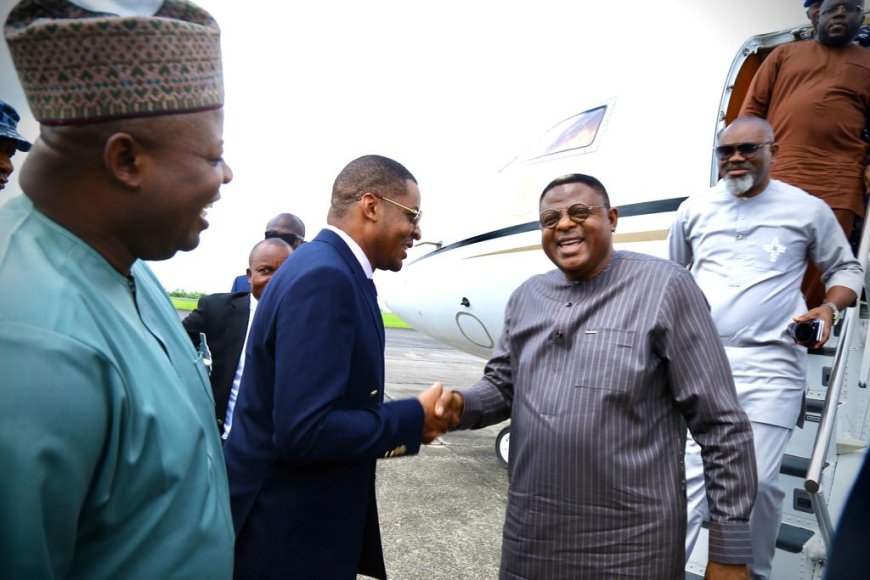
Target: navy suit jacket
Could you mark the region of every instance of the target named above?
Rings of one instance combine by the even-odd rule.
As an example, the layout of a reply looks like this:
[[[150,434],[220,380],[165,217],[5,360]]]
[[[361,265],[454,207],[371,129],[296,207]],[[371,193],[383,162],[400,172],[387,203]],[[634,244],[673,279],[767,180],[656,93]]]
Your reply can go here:
[[[842,513],[828,560],[825,565],[824,580],[850,580],[858,578],[866,578],[870,567],[870,529],[868,522],[870,517],[870,454],[865,459],[860,472],[854,484]]]
[[[231,289],[231,293],[240,292],[250,292],[251,290],[250,282],[247,275],[240,275],[235,278]]]
[[[354,579],[357,573],[386,578],[375,498],[375,467],[377,458],[418,453],[422,435],[423,409],[416,399],[384,403],[384,330],[374,288],[348,246],[336,233],[324,229],[315,239],[297,249],[269,283],[259,303],[248,341],[245,368],[230,435],[224,447],[230,484],[232,514],[237,534],[235,580],[271,578]]]
[[[212,356],[213,364],[210,380],[216,407],[216,416],[220,432],[223,433],[223,425],[233,381],[244,344],[250,313],[250,295],[247,291],[234,293],[218,293],[201,297],[197,307],[182,322],[194,345],[198,348],[200,340],[199,333],[204,333]]]

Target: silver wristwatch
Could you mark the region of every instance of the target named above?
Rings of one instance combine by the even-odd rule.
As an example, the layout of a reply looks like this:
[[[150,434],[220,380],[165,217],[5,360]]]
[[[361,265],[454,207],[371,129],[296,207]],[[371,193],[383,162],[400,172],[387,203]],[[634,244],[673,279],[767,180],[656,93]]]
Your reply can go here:
[[[822,303],[822,305],[830,308],[832,312],[833,316],[833,323],[836,324],[839,319],[840,315],[840,310],[835,303],[828,301]]]

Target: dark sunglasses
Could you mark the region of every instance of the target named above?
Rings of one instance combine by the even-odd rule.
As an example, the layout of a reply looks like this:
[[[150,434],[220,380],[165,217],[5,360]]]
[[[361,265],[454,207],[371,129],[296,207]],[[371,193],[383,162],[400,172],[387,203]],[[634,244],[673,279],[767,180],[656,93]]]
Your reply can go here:
[[[768,147],[774,144],[774,142],[757,143],[745,142],[733,145],[721,145],[714,148],[715,152],[719,159],[726,160],[732,157],[737,152],[744,157],[753,157],[761,148]]]
[[[281,239],[289,244],[292,248],[296,249],[300,245],[305,242],[304,238],[296,234],[291,233],[283,234],[273,230],[269,230],[265,232],[265,239],[271,239],[276,238]]]

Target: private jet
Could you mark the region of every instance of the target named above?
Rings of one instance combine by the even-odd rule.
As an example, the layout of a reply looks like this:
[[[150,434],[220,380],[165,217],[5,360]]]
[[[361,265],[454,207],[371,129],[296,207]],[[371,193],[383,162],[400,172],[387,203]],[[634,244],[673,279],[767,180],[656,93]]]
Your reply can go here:
[[[493,207],[502,208],[501,222],[473,236],[442,245],[414,259],[382,287],[385,304],[416,329],[452,347],[488,359],[502,329],[504,308],[512,291],[528,277],[554,268],[543,252],[537,216],[540,191],[555,176],[577,172],[597,176],[609,190],[612,204],[619,208],[619,223],[614,239],[617,248],[665,257],[667,231],[682,200],[718,181],[718,170],[712,150],[717,133],[736,117],[751,80],[766,56],[778,45],[810,39],[813,31],[808,24],[750,37],[740,48],[727,72],[719,105],[708,119],[682,119],[671,111],[662,119],[649,91],[612,96],[578,106],[579,112],[554,125],[540,140],[516,157],[495,178]],[[866,387],[870,378],[867,303],[863,300],[850,311],[825,348],[811,351],[806,397],[808,419],[804,428],[795,430],[783,461],[781,483],[786,495],[772,578],[785,580],[821,578],[838,517],[865,456],[870,425],[870,396]],[[707,558],[707,541],[701,537],[686,567],[687,578],[702,578]],[[509,426],[500,433],[496,446],[501,461],[509,463]],[[870,241],[866,224],[858,252],[866,270]]]

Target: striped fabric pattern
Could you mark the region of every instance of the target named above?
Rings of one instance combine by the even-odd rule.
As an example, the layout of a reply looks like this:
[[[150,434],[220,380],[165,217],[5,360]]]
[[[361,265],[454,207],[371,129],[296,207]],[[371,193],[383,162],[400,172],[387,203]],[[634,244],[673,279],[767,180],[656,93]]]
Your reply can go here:
[[[511,417],[511,480],[504,533],[501,578],[636,578],[651,579],[682,578],[686,515],[683,457],[687,424],[704,448],[711,510],[711,558],[726,563],[747,563],[751,558],[748,523],[756,486],[755,463],[750,424],[737,402],[729,367],[704,299],[689,273],[675,263],[636,253],[615,252],[606,270],[591,281],[571,282],[558,269],[532,278],[515,291],[506,308],[504,331],[481,380],[464,393],[466,402],[461,428],[481,427]]]

